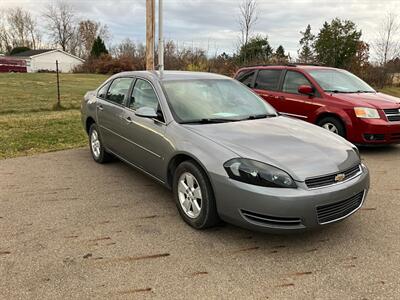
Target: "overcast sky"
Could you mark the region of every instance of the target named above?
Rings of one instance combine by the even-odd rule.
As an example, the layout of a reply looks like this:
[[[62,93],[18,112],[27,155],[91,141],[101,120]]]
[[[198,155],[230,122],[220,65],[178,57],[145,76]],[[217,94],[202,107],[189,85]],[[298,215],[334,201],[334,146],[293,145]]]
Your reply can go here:
[[[387,12],[399,12],[400,19],[400,0],[327,0],[323,1],[311,0],[258,0],[258,21],[255,27],[255,32],[264,35],[268,35],[271,45],[275,48],[280,44],[295,57],[300,36],[299,31],[303,30],[310,23],[315,34],[324,22],[335,17],[353,20],[363,32],[362,39],[370,43],[375,37],[381,20]],[[196,46],[208,49],[209,55],[225,51],[231,53],[235,50],[239,36],[238,21],[240,0],[164,0],[164,6],[165,38],[177,41],[180,46]],[[74,6],[79,17],[96,20],[108,25],[112,36],[111,42],[114,44],[128,37],[135,41],[145,41],[145,0],[70,0],[69,2]],[[39,0],[0,0],[0,9],[18,6],[23,7],[39,17],[44,7],[51,1]]]

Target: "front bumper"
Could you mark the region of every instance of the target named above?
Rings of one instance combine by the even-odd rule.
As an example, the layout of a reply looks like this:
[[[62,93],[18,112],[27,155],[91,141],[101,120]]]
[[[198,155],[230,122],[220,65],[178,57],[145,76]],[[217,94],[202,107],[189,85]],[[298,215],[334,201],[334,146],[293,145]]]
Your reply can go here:
[[[366,119],[364,120],[360,119],[357,124],[354,125],[354,132],[353,137],[349,137],[349,140],[356,144],[378,145],[389,144],[393,144],[400,143],[400,122],[391,122],[381,119]]]
[[[348,181],[327,187],[314,189],[308,189],[304,182],[300,182],[297,189],[272,188],[256,186],[236,181],[224,176],[214,175],[212,177],[213,186],[216,198],[218,212],[220,217],[227,222],[246,228],[253,230],[270,232],[297,231],[305,230],[315,228],[344,219],[359,209],[362,205],[368,192],[369,186],[369,170],[363,165],[361,174],[354,178]],[[348,199],[356,204],[353,210],[349,211],[339,218],[326,222],[321,219],[321,215],[317,213],[317,209],[331,205],[341,206],[343,201]],[[362,198],[358,204],[353,199],[362,193]]]

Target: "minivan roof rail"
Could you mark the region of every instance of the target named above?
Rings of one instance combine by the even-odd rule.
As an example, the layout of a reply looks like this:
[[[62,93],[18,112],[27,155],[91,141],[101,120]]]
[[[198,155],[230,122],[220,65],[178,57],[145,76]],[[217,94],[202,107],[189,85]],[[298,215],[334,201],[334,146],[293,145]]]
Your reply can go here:
[[[259,67],[276,66],[287,66],[291,67],[304,66],[323,66],[323,65],[315,63],[284,63],[282,64],[261,64],[251,65],[240,67],[243,68]]]

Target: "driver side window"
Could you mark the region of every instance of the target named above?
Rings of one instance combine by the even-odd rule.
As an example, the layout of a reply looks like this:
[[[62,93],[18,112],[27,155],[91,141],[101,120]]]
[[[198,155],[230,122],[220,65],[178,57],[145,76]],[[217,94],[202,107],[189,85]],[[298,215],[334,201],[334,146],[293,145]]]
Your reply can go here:
[[[292,71],[287,71],[284,82],[283,86],[282,91],[286,93],[297,94],[299,94],[298,90],[299,86],[303,85],[307,85],[312,86],[311,84],[306,77],[302,74],[298,72]]]
[[[132,91],[132,93],[130,99],[129,108],[136,110],[139,108],[144,107],[150,107],[154,109],[156,111],[158,111],[158,99],[154,90],[152,86],[149,82],[146,81],[141,79],[137,79],[137,80]]]

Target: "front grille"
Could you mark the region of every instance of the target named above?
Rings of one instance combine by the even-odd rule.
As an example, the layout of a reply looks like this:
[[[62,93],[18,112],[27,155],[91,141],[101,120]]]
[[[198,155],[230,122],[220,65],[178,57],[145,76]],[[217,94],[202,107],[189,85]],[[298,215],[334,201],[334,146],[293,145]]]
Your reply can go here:
[[[351,214],[357,210],[362,204],[364,196],[364,191],[348,199],[338,202],[331,204],[316,207],[318,221],[320,224],[324,224],[339,220]]]
[[[400,109],[398,108],[394,109],[384,109],[385,114],[388,120],[393,122],[394,121],[400,121]]]
[[[391,135],[391,139],[396,141],[399,140],[400,142],[400,133],[394,133]]]
[[[303,227],[302,223],[300,218],[290,217],[283,217],[269,216],[258,213],[252,212],[245,210],[241,210],[241,212],[245,219],[249,220],[250,221],[263,224],[272,227]]]
[[[343,180],[341,181],[346,181],[354,177],[360,173],[361,169],[360,165],[357,165],[344,171],[328,175],[317,177],[306,179],[305,182],[308,188],[317,188],[327,186],[338,183],[338,180],[337,182],[336,177],[340,174],[344,174],[345,176]]]

